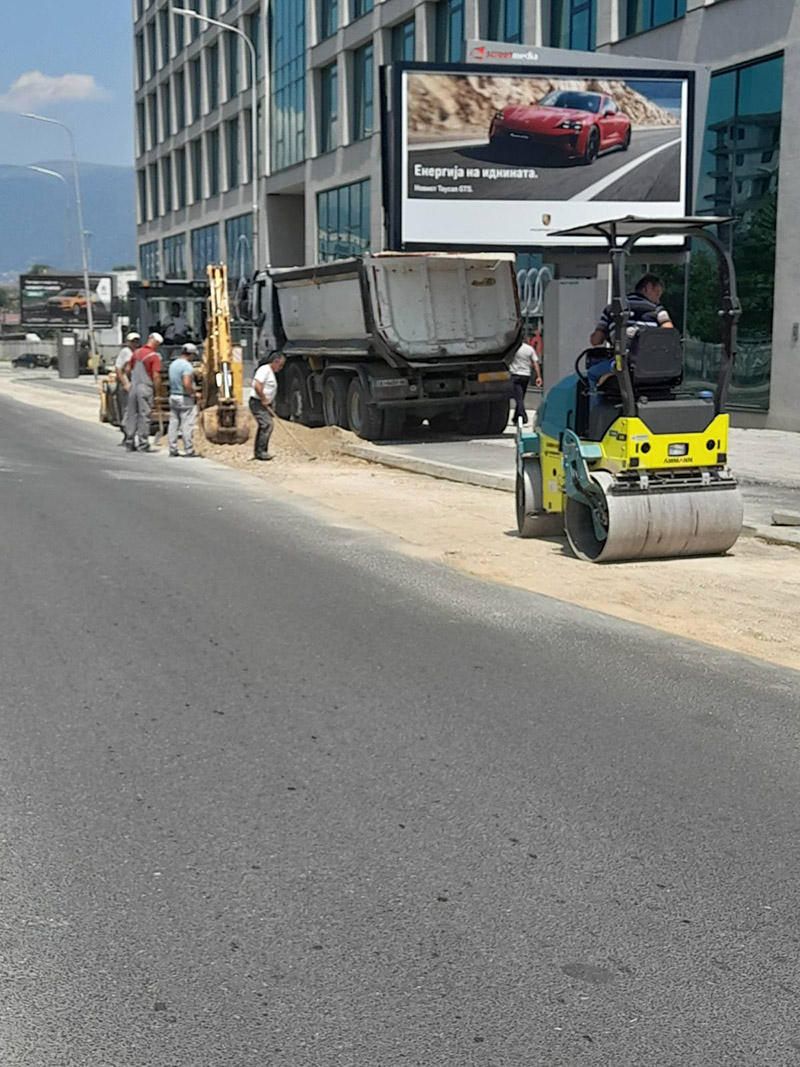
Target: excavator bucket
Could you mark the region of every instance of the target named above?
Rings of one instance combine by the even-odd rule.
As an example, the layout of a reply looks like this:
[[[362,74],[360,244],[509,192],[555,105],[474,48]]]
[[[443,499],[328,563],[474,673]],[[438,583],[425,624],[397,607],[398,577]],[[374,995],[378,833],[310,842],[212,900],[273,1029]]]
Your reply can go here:
[[[206,409],[202,412],[201,421],[204,434],[210,443],[221,444],[241,444],[246,443],[250,435],[252,419],[248,411],[241,405],[236,405],[232,408],[219,405],[215,405]]]

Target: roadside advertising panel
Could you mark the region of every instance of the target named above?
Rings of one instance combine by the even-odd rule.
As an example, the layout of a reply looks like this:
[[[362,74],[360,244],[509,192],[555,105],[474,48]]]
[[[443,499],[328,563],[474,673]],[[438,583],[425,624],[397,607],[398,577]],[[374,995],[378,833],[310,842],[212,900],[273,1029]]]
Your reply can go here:
[[[630,214],[650,219],[691,215],[694,84],[693,70],[630,70],[620,64],[599,69],[515,66],[486,63],[463,65],[401,64],[393,68],[392,97],[394,195],[391,199],[392,231],[399,248],[497,248],[595,245],[595,239],[553,238],[552,232]]]
[[[22,324],[73,328],[87,325],[87,304],[82,274],[20,275],[20,301]],[[111,276],[90,275],[93,320],[96,327],[112,326],[113,280]]]

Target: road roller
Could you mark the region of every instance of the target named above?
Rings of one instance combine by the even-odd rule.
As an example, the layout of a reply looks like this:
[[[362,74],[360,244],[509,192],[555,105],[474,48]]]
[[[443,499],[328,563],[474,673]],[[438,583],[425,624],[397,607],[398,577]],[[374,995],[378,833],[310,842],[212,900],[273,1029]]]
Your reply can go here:
[[[732,256],[709,227],[732,222],[727,218],[695,217],[651,221],[630,216],[558,232],[557,236],[601,237],[606,241],[612,266],[611,307],[615,327],[610,349],[587,349],[576,359],[575,372],[551,387],[537,413],[532,431],[518,426],[516,496],[518,532],[523,538],[565,535],[577,558],[594,563],[721,554],[732,548],[742,528],[743,510],[741,494],[728,465],[728,432],[727,395],[736,352],[737,324],[740,312]],[[666,234],[699,240],[712,249],[718,259],[720,284],[721,360],[715,389],[692,392],[683,389],[683,349],[679,330],[656,327],[630,327],[624,267],[637,240]],[[613,371],[596,389],[591,386],[585,370],[594,357],[613,358]]]

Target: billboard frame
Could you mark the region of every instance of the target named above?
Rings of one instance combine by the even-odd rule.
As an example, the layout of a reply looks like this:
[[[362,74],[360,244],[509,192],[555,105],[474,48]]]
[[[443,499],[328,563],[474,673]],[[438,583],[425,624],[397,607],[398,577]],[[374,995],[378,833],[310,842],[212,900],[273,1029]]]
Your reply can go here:
[[[478,252],[523,251],[527,249],[542,249],[561,254],[597,256],[598,250],[606,247],[603,241],[573,246],[537,242],[535,238],[528,244],[429,243],[403,240],[402,226],[403,188],[400,169],[408,164],[403,148],[402,99],[402,80],[405,73],[434,73],[483,76],[490,75],[535,77],[540,74],[558,77],[628,80],[686,80],[688,93],[685,140],[686,151],[683,214],[687,216],[694,214],[695,186],[695,116],[697,97],[697,67],[692,65],[639,66],[620,57],[619,64],[596,66],[577,63],[566,68],[555,60],[528,64],[480,62],[442,63],[423,61],[397,61],[381,69],[382,144],[382,161],[384,176],[383,187],[387,242],[390,250],[404,252],[456,252],[466,248]],[[689,241],[685,240],[679,244],[651,245],[652,250],[673,253],[689,250]]]
[[[38,329],[68,331],[89,330],[88,315],[68,317],[57,319],[40,318],[36,320],[26,318],[24,297],[27,282],[33,278],[39,281],[61,282],[61,290],[66,288],[79,290],[85,295],[83,274],[77,272],[55,271],[51,273],[41,274],[20,273],[19,278],[20,316],[20,325]],[[103,312],[99,319],[94,317],[94,330],[113,329],[115,316],[114,305],[116,294],[116,276],[112,271],[89,273],[90,290],[95,293],[100,282],[109,282],[110,301],[107,313]]]

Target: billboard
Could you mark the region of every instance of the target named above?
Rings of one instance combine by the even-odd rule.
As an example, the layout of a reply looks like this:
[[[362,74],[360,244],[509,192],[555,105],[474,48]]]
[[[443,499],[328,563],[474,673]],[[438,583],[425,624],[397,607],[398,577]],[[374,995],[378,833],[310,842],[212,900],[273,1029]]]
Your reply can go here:
[[[20,275],[20,296],[21,320],[24,325],[31,325],[73,328],[87,324],[87,304],[82,274],[77,274]],[[99,327],[112,326],[112,298],[113,294],[112,277],[91,275],[90,279],[92,308],[94,325]]]
[[[502,248],[594,244],[594,239],[552,238],[551,232],[625,215],[659,218],[691,215],[693,112],[693,71],[626,70],[622,67],[595,70],[493,66],[442,66],[410,64],[395,68],[393,90],[395,196],[392,205],[393,237],[399,248]]]

